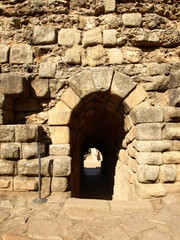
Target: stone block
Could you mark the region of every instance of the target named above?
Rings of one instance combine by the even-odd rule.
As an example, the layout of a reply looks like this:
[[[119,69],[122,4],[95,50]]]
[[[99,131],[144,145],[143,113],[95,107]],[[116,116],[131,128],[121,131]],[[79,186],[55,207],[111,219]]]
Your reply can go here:
[[[15,129],[13,125],[1,125],[0,128],[0,142],[14,142],[15,138]]]
[[[163,163],[163,158],[162,153],[158,152],[137,152],[136,157],[137,162],[141,165],[162,165]]]
[[[125,132],[127,132],[133,127],[134,127],[133,121],[132,120],[130,116],[131,115],[127,115],[124,120],[124,128]]]
[[[139,182],[142,183],[156,182],[158,180],[159,174],[159,170],[160,172],[159,166],[155,166],[143,165],[139,165],[137,169],[137,177]]]
[[[109,49],[107,50],[108,58],[108,64],[116,65],[117,64],[122,64],[123,62],[123,55],[121,49],[111,48],[113,49]]]
[[[71,77],[69,80],[70,87],[74,90],[76,94],[82,98],[91,93],[95,92],[96,90],[93,79],[92,72],[88,70],[85,70],[80,73],[76,74],[76,75]]]
[[[22,157],[25,159],[35,158],[38,157],[37,148],[37,143],[23,143],[22,146]]]
[[[167,122],[179,122],[180,120],[180,108],[176,107],[165,107],[164,110],[164,121]]]
[[[165,139],[177,140],[180,139],[180,123],[167,123],[164,129],[164,135]]]
[[[92,76],[93,76],[94,84],[96,88],[97,91],[108,91],[110,88],[111,83],[113,75],[113,69],[111,69],[103,67],[102,68],[100,67],[94,67],[96,68],[91,68]]]
[[[172,164],[170,165],[165,165],[161,166],[160,176],[160,180],[164,183],[171,182],[175,182],[176,178],[176,165]]]
[[[170,74],[170,81],[169,88],[175,88],[180,87],[180,71],[172,71]]]
[[[72,65],[80,65],[81,63],[81,57],[82,49],[80,47],[76,46],[73,47],[69,49],[68,48],[65,54],[65,58],[64,59],[67,64]]]
[[[142,184],[137,182],[135,185],[135,191],[138,197],[140,197],[142,199],[147,199],[157,197],[163,197],[165,196],[167,192],[166,187],[162,184]]]
[[[122,15],[123,25],[124,23],[125,27],[139,27],[141,25],[142,19],[142,15],[139,13],[126,13]]]
[[[87,50],[87,61],[88,65],[93,67],[96,66],[104,64],[106,60],[106,54],[105,49],[100,45],[99,45],[92,47],[88,47]]]
[[[49,26],[36,26],[34,27],[33,38],[33,43],[36,44],[51,44],[56,43],[56,30],[53,26],[47,25]]]
[[[99,28],[96,28],[89,30],[85,32],[84,33],[82,43],[84,47],[94,46],[95,45],[102,44],[102,33],[100,29]]]
[[[70,139],[69,132],[69,128],[64,126],[58,126],[56,127],[50,127],[50,135],[52,142],[52,144],[65,144],[69,143]]]
[[[55,77],[56,69],[56,63],[53,62],[49,60],[49,61],[44,62],[40,63],[39,72],[39,77],[46,78],[53,78]]]
[[[52,180],[51,191],[54,192],[65,192],[67,190],[68,184],[67,178],[63,177],[57,178],[59,177],[53,177]]]
[[[58,33],[58,44],[61,45],[70,47],[71,46],[75,45],[79,45],[81,41],[81,32],[75,29],[61,29]]]
[[[8,177],[2,176],[4,177],[0,177],[0,190],[7,191],[5,190],[12,191],[13,191],[13,178],[12,177]]]
[[[0,159],[0,175],[14,175],[15,171],[15,162],[11,161],[4,160]]]
[[[6,45],[0,45],[0,63],[7,63],[9,60],[9,55],[10,47]]]
[[[34,94],[35,94],[36,97],[42,97],[44,98],[49,97],[49,80],[47,79],[41,79],[37,78],[35,79],[31,82],[31,86]]]
[[[172,148],[168,150],[170,151],[171,150],[176,151],[180,151],[180,141],[176,140],[174,141],[172,141]]]
[[[147,107],[145,108],[140,107],[133,109],[130,114],[131,118],[135,124],[140,123],[154,123],[163,122],[163,109],[159,107]]]
[[[168,92],[169,98],[169,106],[175,107],[179,107],[180,105],[180,87],[178,87],[174,89],[170,89]]]
[[[135,159],[137,154],[137,152],[135,148],[134,148],[132,143],[128,145],[127,149],[129,156]]]
[[[1,158],[4,159],[19,159],[20,157],[20,147],[22,147],[18,144],[14,143],[2,143],[1,146]]]
[[[141,61],[142,55],[142,50],[138,48],[132,47],[124,47],[122,48],[123,54],[123,58],[127,60],[128,62],[133,63],[139,63]]]
[[[125,138],[127,143],[128,144],[134,140],[136,136],[136,128],[134,127],[132,127],[128,133],[127,133]]]
[[[0,94],[10,95],[16,94],[14,95],[21,94],[25,93],[26,87],[26,79],[18,73],[9,73],[7,74],[1,74],[0,77],[0,83],[1,87],[0,90]]]
[[[121,99],[125,98],[129,93],[131,91],[135,88],[136,84],[137,83],[132,82],[132,79],[126,75],[123,74],[117,71],[115,71],[115,72],[112,83],[111,88],[111,94],[116,95]]]
[[[41,186],[41,190],[43,194],[51,194],[51,177],[43,177],[42,180]]]
[[[40,138],[41,129],[40,128],[38,125],[16,125],[15,128],[15,132],[16,142],[37,142]]]
[[[163,126],[162,124],[158,123],[141,123],[143,124],[138,124],[136,127],[136,139],[139,140],[162,140],[162,136],[160,135],[162,135],[161,130]]]
[[[67,88],[63,94],[62,93],[61,99],[68,107],[72,109],[76,107],[80,101],[81,99],[70,87],[68,88]]]
[[[39,159],[37,158],[38,159],[26,160],[19,160],[18,163],[18,175],[25,176],[38,176],[39,172]],[[46,158],[41,158],[41,175],[44,176],[49,176],[51,175],[51,171],[52,161],[49,157],[44,157]]]
[[[67,156],[62,156],[64,157],[59,157],[54,159],[53,166],[53,176],[56,177],[62,177],[69,176],[71,172],[71,158]]]
[[[117,42],[116,35],[117,37],[117,30],[113,29],[107,29],[109,30],[104,30],[103,33],[103,45],[106,47],[111,47],[116,46]]]
[[[172,151],[168,152],[164,152],[163,155],[163,160],[165,164],[180,164],[180,152],[178,151]]]
[[[49,154],[53,156],[69,156],[70,154],[70,144],[51,144],[49,147]]]
[[[119,153],[119,158],[122,163],[127,165],[128,163],[128,154],[127,150],[121,149]]]
[[[160,64],[156,62],[152,62],[154,63],[148,63],[147,67],[147,71],[148,75],[152,76],[159,75],[164,75],[162,74],[166,75],[169,74],[170,70],[170,68],[169,64],[164,64],[166,63]]]
[[[137,106],[146,99],[148,95],[146,91],[144,90],[142,86],[138,85],[135,89],[135,90],[130,93],[123,102],[123,103],[125,107],[125,111],[128,112],[130,111]]]
[[[133,157],[128,156],[128,164],[127,165],[129,169],[130,170],[134,173],[138,172],[137,171],[137,167],[138,165],[136,159],[132,158]],[[133,177],[134,179],[134,174]]]
[[[137,141],[136,140],[135,147],[139,152],[159,152],[170,151],[172,149],[172,145],[173,145],[172,141],[168,140],[164,140],[160,141]]]
[[[49,116],[48,120],[48,124],[51,125],[67,125],[69,122],[71,114],[71,110],[66,104],[61,101],[59,101],[54,108],[50,109],[48,113]]]
[[[142,84],[142,85],[145,89],[147,91],[164,91],[168,89],[169,82],[170,80],[169,76],[159,75],[161,76],[154,76],[148,77],[146,81],[143,83]]]
[[[12,45],[11,47],[10,54],[10,63],[15,64],[29,64],[33,63],[33,58],[32,49],[30,45],[26,44],[20,44],[16,45]]]
[[[30,177],[15,177],[14,180],[14,191],[37,191],[38,189],[38,178]]]
[[[115,11],[116,5],[116,1],[114,0],[104,0],[104,5],[105,13],[110,13]]]

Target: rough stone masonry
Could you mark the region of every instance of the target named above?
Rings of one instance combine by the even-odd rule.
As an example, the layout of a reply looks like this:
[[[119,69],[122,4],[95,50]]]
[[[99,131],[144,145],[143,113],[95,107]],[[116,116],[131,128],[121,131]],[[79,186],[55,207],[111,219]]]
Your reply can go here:
[[[46,151],[42,155],[42,191],[47,192],[70,192],[72,196],[80,197],[82,178],[82,155],[89,145],[97,147],[102,153],[103,157],[102,171],[111,185],[113,199],[132,200],[143,198],[158,198],[180,190],[180,54],[180,6],[177,1],[169,0],[143,0],[139,1],[131,0],[41,0],[1,0],[0,5],[0,180],[0,190],[15,191],[38,191],[38,171],[37,142],[44,143]]]

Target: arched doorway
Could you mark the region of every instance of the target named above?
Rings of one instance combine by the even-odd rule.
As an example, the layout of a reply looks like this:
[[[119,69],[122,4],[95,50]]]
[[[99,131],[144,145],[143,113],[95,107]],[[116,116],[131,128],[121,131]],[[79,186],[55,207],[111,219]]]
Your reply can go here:
[[[122,141],[124,138],[124,113],[122,104],[118,97],[112,96],[109,91],[101,92],[92,93],[82,98],[80,103],[74,108],[71,115],[70,124],[71,153],[72,162],[71,183],[72,197],[83,197],[83,184],[84,154],[88,148],[92,147],[98,149],[102,153],[103,159],[101,169],[101,176],[103,180],[106,184],[106,196],[97,196],[100,198],[112,199],[114,182],[115,168],[118,157],[119,150],[120,150],[122,145]],[[95,188],[97,185],[95,182]]]

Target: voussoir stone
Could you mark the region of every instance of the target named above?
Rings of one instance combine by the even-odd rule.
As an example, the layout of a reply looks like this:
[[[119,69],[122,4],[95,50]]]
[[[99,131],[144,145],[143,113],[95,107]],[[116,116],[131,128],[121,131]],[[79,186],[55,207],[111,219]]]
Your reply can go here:
[[[71,172],[71,158],[68,156],[63,156],[61,157],[55,158],[53,162],[53,176],[58,177],[69,176]]]
[[[25,77],[22,76],[17,73],[9,73],[7,74],[1,74],[0,77],[0,86],[1,86],[0,90],[0,94],[8,94],[6,95],[12,94],[10,95],[17,94],[23,94],[25,92],[26,88],[26,81]]]
[[[16,44],[18,45],[13,45],[11,46],[10,55],[10,63],[17,64],[26,64],[30,63],[29,64],[33,63],[33,58],[32,49],[30,45],[26,44]]]
[[[122,15],[123,24],[127,27],[137,27],[141,25],[142,17],[143,16],[139,13],[126,13]]]
[[[79,45],[81,41],[81,32],[75,29],[61,29],[58,33],[58,44],[61,45],[68,46]]]
[[[61,99],[68,107],[72,109],[76,106],[77,106],[81,99],[72,89],[73,88],[68,87],[70,88],[67,88],[63,94],[62,93]]]
[[[114,75],[111,87],[111,94],[117,95],[121,99],[125,98],[129,93],[133,89],[134,89],[136,85],[137,84],[133,82],[131,78],[126,75],[116,71]]]
[[[56,43],[56,29],[52,26],[35,26],[33,36],[33,40],[34,44],[51,44]]]
[[[98,67],[100,68],[91,68],[92,76],[93,76],[94,84],[95,86],[97,91],[107,91],[109,90],[113,75],[113,69],[106,68],[102,68]]]

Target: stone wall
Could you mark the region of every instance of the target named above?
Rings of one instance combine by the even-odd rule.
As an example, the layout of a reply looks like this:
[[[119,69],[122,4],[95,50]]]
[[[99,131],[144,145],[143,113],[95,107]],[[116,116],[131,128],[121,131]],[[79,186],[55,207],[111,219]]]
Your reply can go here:
[[[180,189],[180,85],[180,23],[180,5],[175,1],[158,0],[154,1],[114,0],[102,0],[90,1],[78,0],[7,0],[2,0],[0,4],[0,150],[0,189],[14,191],[34,191],[38,190],[37,153],[37,141],[45,144],[45,151],[42,157],[42,189],[46,192],[55,192],[71,191],[78,197],[81,178],[81,153],[83,144],[90,135],[102,144],[102,150],[108,149],[106,157],[111,155],[113,160],[107,160],[104,167],[111,182],[114,177],[114,199],[129,199],[159,197]]]

